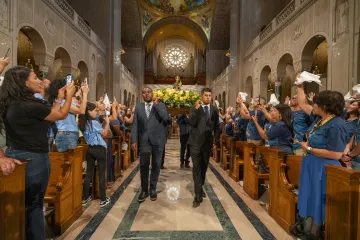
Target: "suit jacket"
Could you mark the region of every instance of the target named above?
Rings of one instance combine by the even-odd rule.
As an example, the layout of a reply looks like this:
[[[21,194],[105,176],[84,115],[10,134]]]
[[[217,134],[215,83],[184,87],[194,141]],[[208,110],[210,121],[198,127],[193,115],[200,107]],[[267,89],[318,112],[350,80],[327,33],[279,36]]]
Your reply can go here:
[[[165,127],[169,118],[166,107],[163,103],[153,104],[149,117],[147,119],[145,108],[145,103],[141,103],[136,105],[134,115],[131,132],[131,140],[134,144],[137,142],[140,148],[143,146],[164,146],[166,141],[166,134]]]
[[[190,122],[187,116],[182,115],[178,118],[177,123],[179,125],[180,131],[180,136],[189,135],[190,129],[191,129]]]
[[[218,109],[211,105],[210,108],[210,118],[206,121],[205,117],[205,113],[201,105],[198,110],[193,106],[191,110],[191,114],[189,120],[191,127],[188,144],[193,146],[202,147],[206,144],[206,147],[211,147],[212,144],[216,144],[219,145],[220,136],[219,117]],[[212,131],[206,131],[211,130]]]

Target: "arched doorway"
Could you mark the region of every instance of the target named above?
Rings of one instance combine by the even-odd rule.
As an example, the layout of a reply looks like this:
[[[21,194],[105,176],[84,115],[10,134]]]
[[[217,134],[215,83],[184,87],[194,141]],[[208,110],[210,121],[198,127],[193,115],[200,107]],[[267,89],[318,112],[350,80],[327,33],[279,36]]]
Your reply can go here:
[[[125,88],[124,93],[123,100],[123,104],[128,107],[127,100],[127,91]]]
[[[127,107],[130,108],[131,108],[131,94],[129,91],[127,101]]]
[[[260,79],[260,96],[266,98],[267,100],[270,99],[270,95],[275,92],[274,80],[271,75],[271,70],[270,66],[266,65],[262,70],[261,72]]]
[[[89,77],[89,73],[87,65],[84,61],[80,61],[78,64],[78,69],[80,72],[80,74],[79,81],[82,82],[87,78]],[[89,80],[88,78],[88,82],[89,84]]]
[[[277,80],[275,83],[275,93],[277,97],[280,102],[284,102],[284,101],[287,96],[291,98],[291,91],[292,83],[294,82],[295,78],[295,70],[293,64],[293,58],[291,54],[287,53],[282,56],[279,61],[277,68]]]
[[[28,26],[25,26],[20,29],[18,36],[17,57],[17,65],[25,66],[31,69],[39,76],[43,76],[45,74],[40,73],[39,64],[44,62],[46,58],[46,48],[45,43],[38,31],[33,28]]]
[[[320,76],[323,87],[326,89],[326,85],[328,62],[328,49],[326,37],[322,35],[317,35],[313,37],[306,43],[302,53],[301,63],[303,71],[307,71]],[[305,93],[313,92],[318,93],[319,91],[319,85],[315,83],[305,83]]]
[[[135,106],[135,99],[134,95],[132,95],[131,102],[131,108]]]
[[[221,93],[220,95],[219,93],[218,97],[219,107],[223,108],[222,105]]]
[[[66,75],[71,74],[72,67],[71,63],[71,59],[69,53],[62,47],[58,47],[55,52],[55,56],[53,64],[49,72],[48,77],[50,80],[57,79],[64,79]]]
[[[253,84],[252,77],[250,76],[248,76],[247,80],[246,78],[245,87],[245,91],[248,95],[248,97],[247,101],[249,101],[249,99],[253,98]]]
[[[99,72],[97,75],[96,80],[96,98],[97,102],[99,100],[102,95],[103,97],[103,95],[105,91],[105,86],[104,79],[102,73]]]

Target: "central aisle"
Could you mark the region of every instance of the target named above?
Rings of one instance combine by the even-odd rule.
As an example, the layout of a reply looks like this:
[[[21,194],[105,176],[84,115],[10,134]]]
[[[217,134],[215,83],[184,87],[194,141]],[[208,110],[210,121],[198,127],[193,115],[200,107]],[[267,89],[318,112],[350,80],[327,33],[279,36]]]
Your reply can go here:
[[[139,204],[137,198],[140,193],[140,179],[139,166],[135,167],[130,174],[117,189],[112,197],[113,206],[99,211],[95,215],[76,239],[93,239],[97,240],[118,239],[202,239],[206,240],[225,239],[287,239],[288,235],[272,222],[270,218],[265,219],[267,226],[271,225],[272,232],[265,225],[230,186],[219,171],[213,166],[209,167],[205,189],[207,196],[199,208],[192,208],[192,203],[194,196],[193,192],[192,169],[180,168],[179,152],[180,148],[179,139],[170,139],[166,147],[165,170],[161,170],[158,186],[158,200],[153,202],[148,198],[144,203]],[[262,215],[266,216],[265,210],[257,209]]]

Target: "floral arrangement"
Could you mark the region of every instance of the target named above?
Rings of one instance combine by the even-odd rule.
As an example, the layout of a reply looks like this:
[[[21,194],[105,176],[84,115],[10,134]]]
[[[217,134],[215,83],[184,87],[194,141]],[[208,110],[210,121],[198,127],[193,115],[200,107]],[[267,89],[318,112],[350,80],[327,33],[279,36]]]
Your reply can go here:
[[[168,88],[167,89],[155,90],[153,92],[153,96],[154,98],[158,98],[162,100],[166,106],[175,108],[184,107],[189,107],[193,106],[196,101],[200,99],[200,97],[199,93],[192,91],[177,90]]]

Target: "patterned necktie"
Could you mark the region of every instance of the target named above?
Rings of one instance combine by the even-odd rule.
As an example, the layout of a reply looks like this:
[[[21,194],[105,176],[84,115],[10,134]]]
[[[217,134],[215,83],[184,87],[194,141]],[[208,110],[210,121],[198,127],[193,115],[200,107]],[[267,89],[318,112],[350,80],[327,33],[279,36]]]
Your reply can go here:
[[[150,115],[150,109],[151,111],[150,107],[151,105],[152,104],[148,103],[146,105],[146,115],[148,119]]]
[[[210,107],[206,106],[204,108],[206,121],[208,121],[210,117],[209,108]]]

